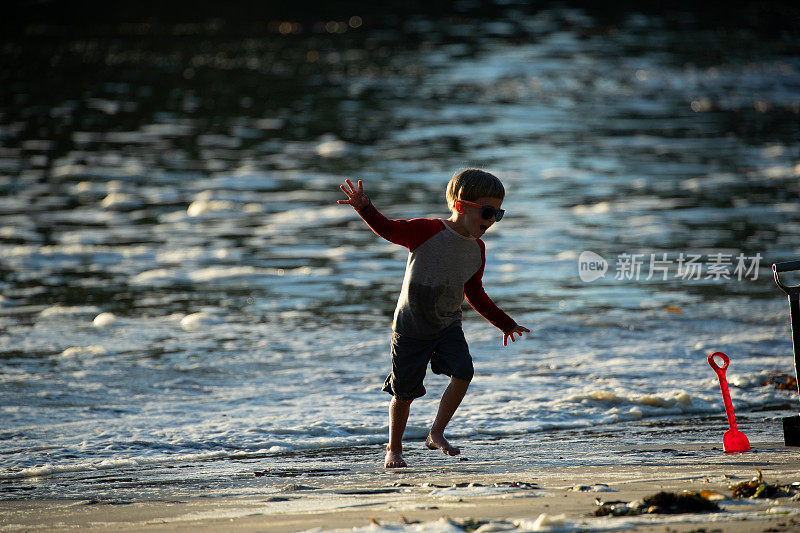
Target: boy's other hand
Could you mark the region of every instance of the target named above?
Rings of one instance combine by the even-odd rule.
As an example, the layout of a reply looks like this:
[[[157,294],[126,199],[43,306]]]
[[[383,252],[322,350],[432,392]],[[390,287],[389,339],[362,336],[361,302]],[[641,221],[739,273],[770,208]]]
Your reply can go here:
[[[530,332],[530,330],[524,327],[520,326],[516,326],[516,327],[507,333],[504,334],[503,342],[503,346],[507,346],[507,342],[510,337],[512,342],[515,342],[514,333],[518,334],[522,339],[522,332]]]
[[[340,185],[340,189],[348,196],[348,200],[338,200],[338,204],[350,205],[357,210],[362,210],[370,205],[370,199],[363,191],[363,185],[362,180],[358,180],[358,187],[356,188],[348,178],[344,181],[348,187],[346,189],[344,185]]]

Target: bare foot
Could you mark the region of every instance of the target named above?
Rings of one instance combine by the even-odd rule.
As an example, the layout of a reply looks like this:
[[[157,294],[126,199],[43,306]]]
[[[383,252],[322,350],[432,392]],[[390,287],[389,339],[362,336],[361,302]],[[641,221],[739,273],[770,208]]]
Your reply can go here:
[[[429,434],[426,440],[426,446],[430,449],[438,449],[447,455],[454,456],[460,454],[460,449],[451,445],[445,438],[443,434],[437,434],[429,433]]]
[[[385,461],[385,468],[397,468],[408,467],[402,456],[402,453],[389,450],[387,450]]]

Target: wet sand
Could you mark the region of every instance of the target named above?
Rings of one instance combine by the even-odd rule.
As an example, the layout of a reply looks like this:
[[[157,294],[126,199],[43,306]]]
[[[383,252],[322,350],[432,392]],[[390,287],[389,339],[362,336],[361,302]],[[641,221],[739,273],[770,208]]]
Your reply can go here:
[[[484,525],[483,531],[573,531],[580,530],[695,531],[699,529],[733,531],[794,531],[800,529],[800,502],[790,497],[771,499],[731,499],[733,485],[752,479],[760,469],[766,482],[788,484],[800,480],[800,450],[771,443],[754,443],[751,453],[725,455],[716,443],[673,448],[678,460],[661,464],[612,466],[578,466],[485,473],[470,471],[469,462],[447,459],[440,468],[412,468],[389,471],[376,467],[373,476],[360,476],[357,484],[350,483],[346,476],[299,481],[285,485],[280,491],[259,496],[162,500],[45,500],[0,502],[0,531],[57,531],[77,528],[90,531],[265,531],[286,532],[346,529],[380,531],[376,524],[393,531],[457,531]],[[649,514],[625,517],[595,517],[596,500],[630,502],[661,491],[679,492],[709,490],[728,497],[718,502],[721,512],[685,514]],[[682,452],[698,458],[693,461],[681,456]]]

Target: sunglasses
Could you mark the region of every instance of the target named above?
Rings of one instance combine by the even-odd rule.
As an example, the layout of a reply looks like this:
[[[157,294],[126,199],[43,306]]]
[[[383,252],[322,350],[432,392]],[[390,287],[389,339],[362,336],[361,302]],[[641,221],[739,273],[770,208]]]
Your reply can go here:
[[[483,219],[489,220],[494,216],[495,221],[499,222],[503,218],[505,211],[502,209],[497,209],[491,206],[482,205],[472,202],[463,200],[459,200],[456,204],[460,203],[466,205],[481,208],[480,215]]]

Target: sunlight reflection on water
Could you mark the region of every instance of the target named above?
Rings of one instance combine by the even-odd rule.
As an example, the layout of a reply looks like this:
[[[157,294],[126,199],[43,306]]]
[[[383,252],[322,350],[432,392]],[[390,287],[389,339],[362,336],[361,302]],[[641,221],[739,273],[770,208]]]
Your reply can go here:
[[[214,26],[160,28],[170,34],[154,41],[55,35],[49,48],[24,47],[0,114],[0,384],[2,472],[92,472],[97,466],[157,465],[182,457],[189,463],[240,454],[258,459],[291,452],[378,445],[384,441],[385,397],[378,390],[385,374],[388,328],[407,257],[405,251],[376,238],[350,210],[335,204],[344,177],[363,178],[373,201],[390,218],[445,217],[444,186],[454,170],[473,165],[493,169],[507,185],[506,218],[487,234],[486,290],[509,313],[535,331],[531,339],[498,353],[498,333],[469,311],[464,320],[479,374],[452,432],[479,442],[488,435],[527,435],[652,418],[717,414],[720,404],[712,374],[697,367],[705,352],[723,346],[735,353],[737,409],[785,408],[789,394],[759,386],[769,372],[790,368],[788,325],[783,302],[767,273],[770,263],[800,255],[798,107],[800,58],[763,38],[757,51],[735,36],[721,37],[699,27],[671,27],[657,17],[630,14],[611,29],[586,11],[553,9],[522,16],[512,10],[495,21],[467,19],[456,25],[420,18],[407,22],[404,34],[370,28],[364,19],[316,33],[278,24],[269,38],[241,36],[218,43]],[[763,256],[762,269],[744,280],[707,277],[687,281],[676,274],[681,254]],[[614,277],[621,254],[667,257],[669,275],[627,280]],[[577,257],[588,249],[610,262],[606,277],[588,284],[578,278]],[[436,403],[426,399],[409,431],[422,436]],[[150,481],[181,477],[155,466]],[[696,53],[701,45],[725,51],[725,57]],[[120,34],[146,35],[148,30],[125,26]],[[67,494],[68,488],[42,488],[49,495]],[[26,494],[15,485],[4,496]],[[642,370],[639,356],[654,362]]]

